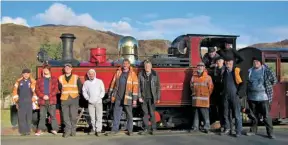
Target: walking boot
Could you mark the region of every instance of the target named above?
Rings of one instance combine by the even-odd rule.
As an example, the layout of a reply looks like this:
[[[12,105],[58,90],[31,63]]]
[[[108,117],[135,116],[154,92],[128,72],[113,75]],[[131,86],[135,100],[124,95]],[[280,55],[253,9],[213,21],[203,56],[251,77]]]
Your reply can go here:
[[[221,135],[227,135],[231,134],[231,130],[229,129],[224,129],[222,133],[221,131]]]
[[[141,131],[141,135],[147,135],[148,134],[148,130],[146,128],[142,133]]]

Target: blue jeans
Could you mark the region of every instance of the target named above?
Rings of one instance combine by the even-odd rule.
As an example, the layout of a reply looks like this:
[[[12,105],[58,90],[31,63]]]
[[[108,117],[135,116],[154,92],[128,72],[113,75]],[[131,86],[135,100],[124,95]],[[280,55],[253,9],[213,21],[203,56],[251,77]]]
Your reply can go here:
[[[209,130],[210,128],[209,110],[209,108],[198,107],[194,107],[192,108],[193,116],[194,116],[193,119],[193,126],[192,128],[196,130],[200,129],[199,128],[199,116],[201,113],[202,118],[203,116],[204,122],[204,128],[205,130]]]
[[[226,94],[224,97],[224,129],[231,129],[231,126],[229,126],[233,123],[229,121],[232,121],[232,119],[230,119],[229,114],[229,108],[235,118],[236,132],[236,134],[241,134],[242,128],[242,119],[240,111],[241,108],[240,101],[239,97],[235,94],[229,93],[231,94]]]
[[[113,116],[113,124],[112,131],[118,132],[121,118],[122,113],[123,109],[124,108],[127,118],[126,116],[127,122],[127,129],[129,132],[133,132],[133,121],[132,106],[130,105],[122,105],[120,100],[118,99],[117,98],[114,105]]]

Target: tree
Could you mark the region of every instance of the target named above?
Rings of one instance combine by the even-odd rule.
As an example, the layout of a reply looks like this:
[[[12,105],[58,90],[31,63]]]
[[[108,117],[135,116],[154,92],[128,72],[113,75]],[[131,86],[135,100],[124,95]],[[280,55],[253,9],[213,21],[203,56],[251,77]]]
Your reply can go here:
[[[61,42],[57,44],[58,43],[52,43],[50,42],[48,37],[46,37],[45,36],[44,41],[40,46],[40,51],[41,49],[46,51],[49,57],[54,60],[58,60],[62,58],[62,44]]]

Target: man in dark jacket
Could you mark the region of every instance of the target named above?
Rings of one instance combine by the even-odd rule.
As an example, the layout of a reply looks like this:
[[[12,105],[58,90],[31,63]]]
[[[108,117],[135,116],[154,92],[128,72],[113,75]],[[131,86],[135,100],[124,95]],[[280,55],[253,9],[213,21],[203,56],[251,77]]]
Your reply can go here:
[[[272,101],[273,91],[273,85],[277,84],[277,80],[276,76],[273,71],[266,66],[262,64],[262,59],[260,58],[255,57],[251,60],[253,60],[253,66],[252,68],[248,70],[247,92],[247,97],[249,106],[253,113],[257,116],[260,116],[257,114],[261,114],[263,116],[263,120],[266,126],[267,133],[269,138],[274,139],[273,130],[272,120],[269,114],[269,105]],[[246,134],[249,135],[253,135],[258,132],[257,131],[258,120],[257,118],[253,118],[252,122],[252,126],[250,130],[251,131]]]
[[[236,137],[240,137],[242,130],[242,121],[240,111],[241,107],[240,103],[240,99],[245,95],[245,91],[243,89],[242,70],[241,72],[240,68],[234,66],[234,62],[233,58],[226,57],[225,61],[226,69],[224,72],[223,77],[223,92],[222,92],[224,99],[223,101],[224,105],[224,129],[223,133],[228,135],[228,133],[232,134],[231,129],[229,115],[229,109],[231,109],[232,113],[235,117],[236,129]]]
[[[237,64],[241,63],[244,59],[239,53],[238,51],[233,48],[231,48],[230,44],[226,43],[225,43],[223,47],[222,45],[222,47],[217,53],[222,57],[225,59],[228,58],[232,58],[235,64]]]
[[[148,133],[149,128],[150,130],[149,123],[149,117],[150,115],[150,120],[152,124],[152,127],[150,132],[153,136],[153,131],[156,130],[156,124],[154,110],[155,112],[155,105],[156,103],[160,103],[160,82],[158,74],[156,71],[152,70],[152,65],[150,61],[146,60],[145,62],[144,60],[144,66],[145,70],[141,71],[138,75],[139,83],[139,102],[143,103],[141,104],[144,115],[143,119],[144,123],[145,130],[142,133],[143,135]]]
[[[38,136],[42,134],[42,131],[46,129],[46,116],[48,111],[51,119],[51,124],[52,128],[51,133],[55,135],[56,135],[58,130],[58,126],[56,118],[56,109],[57,99],[56,95],[58,92],[58,82],[57,78],[53,77],[50,72],[50,68],[48,65],[44,65],[43,68],[43,77],[39,78],[36,83],[36,87],[35,91],[39,99],[38,101],[40,108],[40,119],[38,127],[38,130],[35,135]]]
[[[209,47],[208,49],[208,53],[207,53],[203,56],[202,60],[206,67],[207,68],[214,68],[216,65],[216,60],[219,56],[220,55],[216,53],[216,49],[213,47]]]
[[[224,63],[224,59],[220,56],[216,58],[216,67],[212,70],[213,74],[211,75],[213,80],[214,88],[213,92],[211,96],[211,103],[210,109],[211,117],[210,117],[212,122],[217,121],[215,120],[220,120],[221,127],[223,127],[224,123],[223,122],[223,104],[222,106],[223,98],[222,92],[223,88],[223,76],[225,69]]]

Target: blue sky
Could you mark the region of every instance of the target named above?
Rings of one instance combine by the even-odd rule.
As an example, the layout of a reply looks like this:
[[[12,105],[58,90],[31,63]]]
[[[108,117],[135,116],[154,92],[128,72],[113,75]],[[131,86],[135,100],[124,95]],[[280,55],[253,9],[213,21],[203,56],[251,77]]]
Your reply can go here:
[[[282,40],[288,38],[288,2],[197,2],[144,2],[51,2],[7,2],[2,2],[2,13],[1,22],[6,23],[11,22],[24,25],[31,27],[46,24],[55,24],[78,25],[86,26],[95,29],[111,31],[125,35],[131,35],[139,39],[167,39],[172,40],[178,36],[187,33],[233,34],[240,35],[238,42],[239,46],[262,42],[270,42]]]

